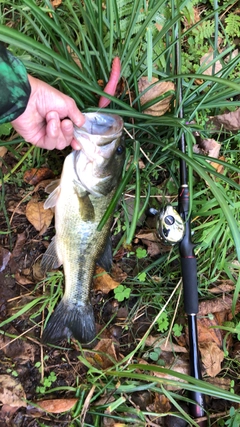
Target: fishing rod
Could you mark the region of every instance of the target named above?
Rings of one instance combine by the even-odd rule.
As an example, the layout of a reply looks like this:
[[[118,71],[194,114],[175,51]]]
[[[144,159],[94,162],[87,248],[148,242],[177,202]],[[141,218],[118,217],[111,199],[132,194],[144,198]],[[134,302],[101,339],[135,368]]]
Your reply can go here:
[[[201,369],[198,345],[197,320],[198,306],[198,290],[197,267],[197,261],[194,252],[195,245],[192,241],[191,236],[190,199],[190,195],[188,183],[188,171],[185,159],[180,158],[179,164],[180,168],[180,184],[178,194],[178,211],[185,225],[185,232],[183,238],[179,244],[179,249],[181,265],[183,288],[184,308],[188,318],[189,344],[189,353],[190,375],[197,379],[202,379]],[[195,418],[199,418],[205,416],[205,397],[201,392],[195,391],[189,392],[189,397],[196,403],[189,405],[190,414]],[[182,88],[182,77],[178,81],[178,95],[179,111],[178,118],[184,119]],[[180,57],[180,37],[178,36],[176,47],[176,75],[181,74]],[[186,155],[186,143],[184,130],[179,140],[179,150]],[[207,425],[207,421],[200,421],[199,426],[203,427]]]
[[[190,375],[196,379],[202,379],[200,360],[198,345],[197,322],[198,302],[197,261],[194,252],[195,245],[192,241],[191,236],[190,199],[190,195],[188,181],[189,178],[187,164],[184,158],[181,157],[179,161],[180,173],[180,182],[178,194],[178,208],[176,211],[170,204],[163,208],[159,214],[157,226],[159,236],[166,244],[174,244],[179,243],[179,248],[183,289],[184,305],[184,309],[188,319],[189,343],[189,355]],[[205,416],[205,397],[201,392],[195,391],[189,391],[189,397],[194,403],[189,404],[189,411],[193,418],[200,418]],[[176,64],[175,68],[176,76],[181,75],[181,34],[178,25],[176,25],[176,45],[175,56]],[[178,96],[177,100],[178,114],[178,118],[184,119],[183,101],[182,78],[178,78],[177,83],[177,90]],[[186,154],[186,143],[184,130],[179,139],[178,147],[182,154]],[[198,426],[203,427],[207,426],[207,421],[198,421]]]

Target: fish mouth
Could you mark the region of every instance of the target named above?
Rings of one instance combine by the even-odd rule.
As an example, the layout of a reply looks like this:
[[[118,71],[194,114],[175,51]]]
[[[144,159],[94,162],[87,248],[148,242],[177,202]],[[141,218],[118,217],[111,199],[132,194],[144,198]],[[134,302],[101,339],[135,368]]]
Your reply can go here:
[[[97,113],[88,113],[84,114],[86,119],[84,124],[81,128],[74,126],[74,136],[78,143],[80,149],[75,151],[75,161],[74,163],[76,175],[82,186],[90,193],[97,196],[106,195],[111,187],[110,182],[114,181],[116,173],[112,168],[111,164],[116,152],[117,147],[119,144],[124,124],[123,119],[116,114]]]
[[[102,113],[92,112],[94,113],[84,113],[85,121],[84,125],[82,127],[78,127],[74,125],[74,137],[78,144],[79,144],[80,148],[87,151],[87,143],[91,142],[96,146],[101,147],[108,144],[114,139],[116,139],[121,136],[124,124],[122,119],[120,116],[112,114]]]

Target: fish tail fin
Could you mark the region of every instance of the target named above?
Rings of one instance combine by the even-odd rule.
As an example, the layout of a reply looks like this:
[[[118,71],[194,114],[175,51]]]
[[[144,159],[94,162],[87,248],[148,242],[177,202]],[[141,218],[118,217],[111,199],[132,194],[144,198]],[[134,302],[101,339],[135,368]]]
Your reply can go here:
[[[78,304],[73,304],[66,302],[63,299],[59,304],[50,318],[45,329],[43,333],[43,343],[55,343],[67,338],[69,338],[73,335],[79,342],[84,344],[89,343],[94,340],[96,336],[96,332],[94,315],[93,310],[91,304],[82,305]]]

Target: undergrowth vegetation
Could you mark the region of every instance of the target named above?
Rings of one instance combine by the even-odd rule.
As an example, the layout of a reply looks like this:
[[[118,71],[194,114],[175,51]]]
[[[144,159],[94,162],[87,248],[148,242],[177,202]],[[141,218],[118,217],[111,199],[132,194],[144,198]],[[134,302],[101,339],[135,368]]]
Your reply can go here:
[[[177,384],[180,378],[186,379],[184,390],[201,390],[206,394],[240,404],[240,398],[234,393],[171,371],[176,380],[163,379],[160,374],[169,371],[158,365],[143,365],[137,361],[144,356],[145,340],[152,330],[160,332],[163,337],[168,336],[170,326],[174,337],[181,333],[183,327],[176,319],[176,307],[181,308],[180,271],[178,248],[174,247],[162,251],[158,257],[149,257],[144,247],[137,252],[136,233],[143,225],[143,216],[149,208],[159,209],[169,201],[176,207],[179,182],[179,158],[183,156],[188,166],[192,213],[193,240],[197,243],[195,251],[198,261],[199,294],[201,298],[212,298],[208,290],[211,285],[227,280],[234,284],[232,323],[224,326],[228,332],[238,331],[239,317],[234,315],[240,287],[239,274],[240,243],[239,224],[239,172],[240,135],[238,130],[214,125],[213,117],[237,110],[240,106],[240,58],[237,45],[240,34],[240,20],[235,1],[214,1],[118,0],[63,0],[56,9],[49,1],[16,0],[11,2],[0,1],[0,40],[6,43],[11,51],[23,61],[29,73],[45,81],[73,97],[83,112],[96,111],[103,84],[107,83],[113,58],[118,55],[122,63],[121,79],[116,97],[109,96],[112,102],[105,111],[121,115],[125,122],[125,134],[127,156],[123,178],[117,194],[125,193],[115,217],[115,233],[120,236],[114,249],[115,254],[124,246],[124,256],[137,259],[137,271],[128,277],[114,295],[120,301],[132,298],[135,304],[124,327],[129,328],[132,320],[142,309],[153,312],[152,324],[140,341],[134,340],[134,349],[111,368],[104,370],[91,366],[79,347],[79,358],[88,370],[85,384],[79,386],[77,378],[74,389],[79,401],[72,415],[72,426],[93,425],[81,420],[85,397],[89,396],[88,411],[96,427],[101,425],[104,416],[127,425],[144,426],[161,415],[137,408],[131,403],[131,393],[148,390],[165,394],[180,418],[184,418],[192,425],[197,425],[181,407],[181,399],[187,399],[176,392],[168,392],[166,385]],[[16,158],[16,165],[2,179],[6,184],[16,179],[20,187],[24,170],[51,162],[51,155],[18,139],[6,143],[9,128],[0,126],[1,145],[6,145]],[[165,115],[145,115],[139,90],[139,81],[142,76],[154,77],[163,82],[177,82],[182,76],[184,119],[179,119],[178,93],[171,89],[149,101],[148,108],[174,94]],[[24,308],[24,312],[38,304],[37,315],[47,307],[53,307],[59,295],[63,278],[60,272],[45,279],[44,286],[48,284],[51,302],[48,295]],[[195,148],[199,140],[214,139],[221,144],[220,156],[212,158],[203,151],[196,153]],[[178,21],[181,27],[181,75],[176,75],[175,26]],[[232,407],[227,417],[211,425],[233,425],[240,412]],[[185,132],[188,153],[183,154],[177,149],[181,132]],[[114,397],[110,404],[97,403],[102,393],[109,393]],[[239,383],[238,364],[232,366],[234,380]],[[156,349],[149,358],[153,362],[160,361]],[[23,145],[27,148],[25,156],[21,157],[18,152]],[[225,370],[231,364],[226,349]],[[56,155],[56,168],[61,170],[61,163]],[[150,375],[153,369],[158,372],[157,378]],[[129,198],[134,201],[129,208]]]

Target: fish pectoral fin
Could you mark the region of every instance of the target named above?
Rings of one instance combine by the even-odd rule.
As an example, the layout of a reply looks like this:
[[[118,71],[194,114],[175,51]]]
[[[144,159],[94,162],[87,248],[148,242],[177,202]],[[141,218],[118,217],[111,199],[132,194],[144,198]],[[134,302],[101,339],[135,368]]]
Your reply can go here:
[[[107,272],[110,272],[112,268],[113,259],[112,252],[112,244],[110,236],[109,236],[107,240],[107,242],[103,252],[97,261],[97,264],[101,267]]]
[[[60,186],[57,186],[51,193],[46,200],[44,204],[44,209],[47,209],[52,208],[56,205],[58,197],[59,197],[60,191]],[[45,187],[48,188],[48,187],[49,186]],[[50,183],[49,185],[51,185]]]
[[[56,179],[56,180],[50,182],[45,188],[45,192],[49,194],[51,194],[60,184],[61,179],[60,181],[60,179]]]
[[[95,214],[94,207],[89,196],[89,193],[82,186],[78,181],[74,180],[74,190],[78,198],[79,206],[79,214],[81,219],[85,222],[90,221],[94,221],[95,218]]]
[[[73,180],[74,188],[74,189],[79,198],[86,196],[88,193],[88,191],[84,188],[80,182],[75,179]]]
[[[56,248],[55,237],[53,237],[53,238],[47,249],[42,258],[41,264],[41,268],[43,272],[46,272],[51,270],[56,269],[60,267],[62,263],[59,259],[57,255]]]

